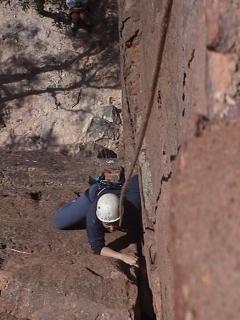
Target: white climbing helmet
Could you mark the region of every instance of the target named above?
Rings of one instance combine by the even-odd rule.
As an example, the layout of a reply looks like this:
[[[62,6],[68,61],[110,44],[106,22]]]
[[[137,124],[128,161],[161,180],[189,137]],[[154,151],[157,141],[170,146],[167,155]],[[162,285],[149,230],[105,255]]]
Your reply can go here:
[[[117,195],[111,193],[107,193],[103,195],[98,199],[96,212],[97,218],[101,221],[105,223],[112,223],[118,221],[120,218],[118,207],[119,207],[119,199]]]

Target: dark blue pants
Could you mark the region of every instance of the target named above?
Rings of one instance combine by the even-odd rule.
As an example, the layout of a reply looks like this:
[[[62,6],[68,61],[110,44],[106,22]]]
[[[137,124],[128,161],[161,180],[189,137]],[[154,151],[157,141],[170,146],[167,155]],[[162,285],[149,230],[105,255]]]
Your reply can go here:
[[[84,227],[85,225],[86,217],[88,210],[91,205],[91,202],[85,193],[83,193],[80,197],[69,202],[62,207],[58,208],[55,213],[53,220],[53,221],[55,225],[58,229],[70,229],[78,226],[80,227]]]
[[[53,221],[55,225],[58,229],[71,229],[75,227],[85,227],[86,217],[88,211],[92,203],[95,199],[96,195],[98,191],[98,186],[95,184],[90,187],[86,192],[81,194],[79,198],[73,200],[67,203],[63,206],[57,209],[54,216]]]

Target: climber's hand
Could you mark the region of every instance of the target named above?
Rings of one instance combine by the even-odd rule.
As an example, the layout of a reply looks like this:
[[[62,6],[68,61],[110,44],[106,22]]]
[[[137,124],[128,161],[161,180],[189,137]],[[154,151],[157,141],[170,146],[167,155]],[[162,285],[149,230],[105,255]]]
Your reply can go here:
[[[132,266],[139,267],[138,260],[139,259],[135,256],[127,254],[121,254],[121,260],[127,264],[131,265]]]

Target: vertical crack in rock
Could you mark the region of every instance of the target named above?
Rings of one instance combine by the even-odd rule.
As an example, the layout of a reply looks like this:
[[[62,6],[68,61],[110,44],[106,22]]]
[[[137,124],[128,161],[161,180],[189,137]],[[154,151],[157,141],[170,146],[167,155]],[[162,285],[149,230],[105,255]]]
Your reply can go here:
[[[121,26],[119,32],[120,34],[121,39],[123,35],[123,31],[125,27],[126,22],[131,19],[131,17],[127,17],[122,21]]]
[[[195,49],[193,49],[191,55],[191,56],[188,62],[188,67],[190,70],[191,64],[193,62],[195,55]]]
[[[139,32],[139,29],[137,29],[133,35],[125,42],[126,48],[131,48],[135,40],[138,36]]]

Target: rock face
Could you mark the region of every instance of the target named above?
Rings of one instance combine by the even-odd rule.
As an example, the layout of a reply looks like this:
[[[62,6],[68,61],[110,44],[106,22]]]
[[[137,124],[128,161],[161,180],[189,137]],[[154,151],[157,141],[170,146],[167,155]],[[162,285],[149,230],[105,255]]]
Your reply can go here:
[[[224,319],[228,318],[239,319],[239,302],[235,298],[240,295],[239,260],[239,248],[238,244],[240,235],[239,229],[240,225],[239,210],[240,204],[238,195],[240,190],[239,182],[240,168],[239,157],[240,145],[239,136],[240,122],[228,122],[222,121],[207,128],[199,138],[194,139],[182,148],[179,158],[173,183],[169,218],[170,222],[170,240],[168,245],[170,250],[174,276],[173,283],[175,294],[172,301],[176,319],[185,319],[189,317],[196,319]]]
[[[55,229],[52,222],[52,217],[55,209],[62,201],[74,198],[77,194],[85,189],[88,175],[99,173],[99,168],[109,166],[103,161],[77,161],[71,160],[61,155],[55,155],[44,152],[32,152],[12,153],[1,153],[0,170],[1,183],[0,190],[1,205],[0,212],[1,219],[0,230],[0,319],[43,320],[62,319],[66,320],[75,319],[89,320],[98,319],[114,319],[118,320],[135,319],[135,311],[137,303],[137,282],[134,272],[131,268],[125,267],[113,260],[93,255],[90,251],[85,230],[60,231]],[[111,242],[123,234],[108,234],[106,242]]]
[[[121,109],[121,93],[119,77],[119,51],[117,25],[118,21],[116,1],[104,1],[100,3],[91,3],[90,13],[93,25],[92,32],[83,34],[80,30],[75,36],[71,35],[65,1],[21,1],[13,0],[0,2],[0,25],[2,30],[0,40],[1,47],[0,64],[1,73],[0,80],[0,146],[13,150],[43,150],[62,152],[75,155],[79,152],[79,146],[88,142],[101,144],[101,136],[105,129],[103,124],[99,129],[99,136],[90,136],[92,122],[108,111],[109,105]],[[120,151],[119,146],[120,125],[114,122],[114,131],[118,133],[113,140],[112,134],[103,136],[108,143],[108,147],[116,152]],[[41,14],[35,10],[33,3],[37,3]]]
[[[157,67],[160,36],[164,26],[167,30],[163,49],[162,60],[147,130],[139,159],[139,168],[142,178],[142,193],[144,238],[144,249],[150,285],[153,295],[155,312],[158,319],[222,319],[239,317],[239,303],[234,298],[239,295],[238,268],[238,247],[239,219],[236,212],[240,210],[240,202],[235,198],[240,189],[237,183],[240,166],[238,159],[239,147],[239,112],[240,108],[239,83],[240,34],[239,30],[240,6],[238,1],[227,2],[218,0],[209,4],[204,1],[170,1],[169,12],[170,19],[163,19],[167,1],[153,1],[120,1],[120,41],[122,62],[124,132],[127,143],[125,148],[126,166],[130,167],[141,130],[146,120],[146,113],[150,98],[154,72]]]

